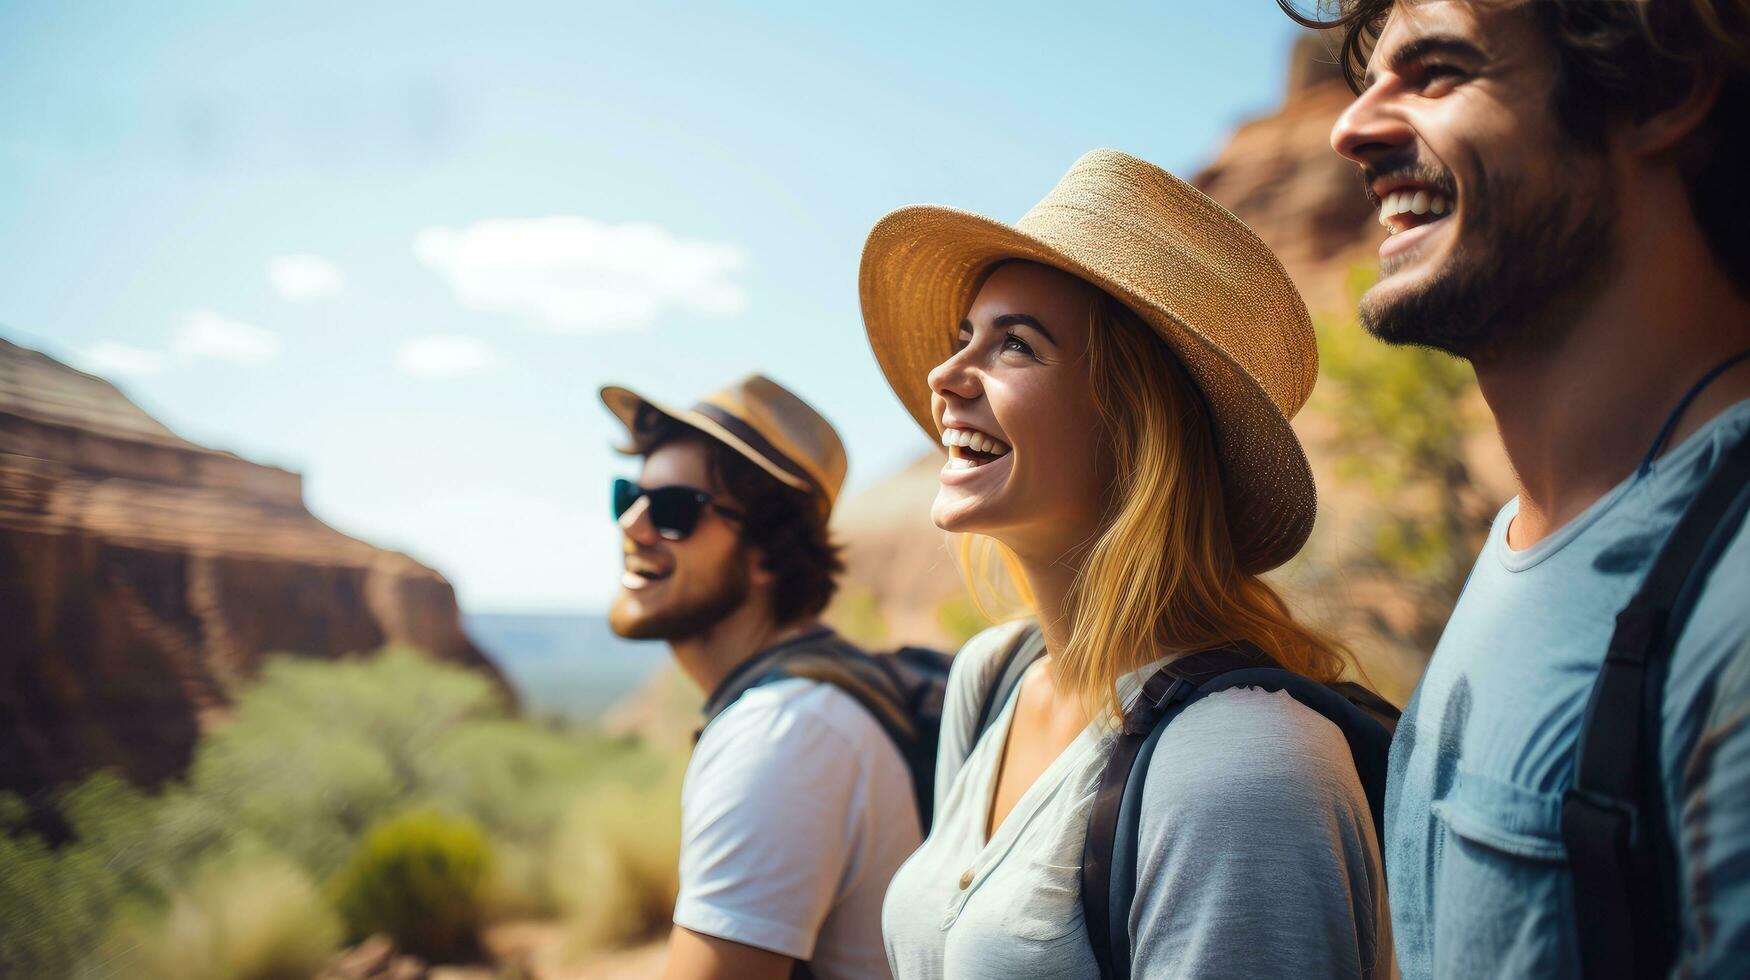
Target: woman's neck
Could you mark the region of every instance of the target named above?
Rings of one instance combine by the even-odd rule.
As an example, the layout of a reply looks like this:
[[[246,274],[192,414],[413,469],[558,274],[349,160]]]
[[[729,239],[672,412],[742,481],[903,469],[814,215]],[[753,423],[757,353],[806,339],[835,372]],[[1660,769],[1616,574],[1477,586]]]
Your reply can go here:
[[[1071,604],[1071,594],[1085,559],[1060,557],[1042,560],[1017,556],[1033,599],[1048,652],[1066,649],[1074,630],[1074,619]],[[1052,669],[1052,662],[1047,660],[1047,669]]]

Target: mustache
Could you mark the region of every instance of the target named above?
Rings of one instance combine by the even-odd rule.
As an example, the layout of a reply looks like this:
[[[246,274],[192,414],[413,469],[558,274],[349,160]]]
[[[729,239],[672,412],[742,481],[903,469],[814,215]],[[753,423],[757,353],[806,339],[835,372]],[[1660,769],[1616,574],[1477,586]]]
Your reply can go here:
[[[1386,179],[1401,179],[1429,185],[1447,197],[1457,199],[1456,183],[1450,171],[1438,165],[1419,159],[1414,152],[1410,152],[1381,158],[1361,167],[1360,174],[1364,193],[1375,209],[1382,207],[1382,202],[1372,189],[1376,182]]]

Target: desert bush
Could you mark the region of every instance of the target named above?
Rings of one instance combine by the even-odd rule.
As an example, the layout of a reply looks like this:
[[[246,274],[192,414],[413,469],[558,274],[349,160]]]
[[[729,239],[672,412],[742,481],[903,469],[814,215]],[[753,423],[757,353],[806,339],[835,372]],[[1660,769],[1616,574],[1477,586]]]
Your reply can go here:
[[[1478,417],[1474,372],[1465,361],[1431,349],[1387,345],[1368,335],[1351,313],[1317,318],[1321,369],[1327,381],[1314,395],[1320,409],[1329,413],[1338,428],[1335,458],[1341,479],[1366,489],[1377,502],[1366,530],[1372,541],[1359,565],[1390,580],[1417,600],[1416,621],[1397,639],[1426,653],[1437,639],[1466,576],[1493,507],[1481,498],[1466,463],[1468,439],[1484,425]],[[1377,276],[1364,266],[1351,272],[1348,291],[1356,302]]]
[[[148,793],[105,773],[61,787],[48,798],[67,829],[67,840],[52,846],[30,831],[24,801],[0,793],[0,976],[56,979],[79,975],[81,959],[100,947],[111,959],[116,947],[103,941],[123,934],[147,949],[190,949],[224,925],[202,911],[221,887],[214,855],[277,855],[314,883],[332,882],[370,829],[409,809],[437,810],[473,822],[493,854],[479,887],[468,893],[478,916],[560,914],[552,845],[575,800],[618,785],[646,787],[679,771],[678,763],[635,739],[514,719],[491,682],[466,669],[394,650],[379,656],[337,662],[276,658],[240,693],[230,724],[202,737],[186,780]],[[97,956],[94,976],[128,976]],[[154,930],[167,931],[163,944],[145,943]],[[627,827],[626,834],[645,835],[649,827]],[[621,846],[607,833],[602,846]]]
[[[123,976],[173,980],[308,980],[338,951],[342,937],[342,922],[304,871],[282,856],[256,853],[215,859],[194,874],[188,888],[173,895],[166,910],[156,913],[137,912],[122,919],[97,957],[88,961],[81,973],[87,976]]]
[[[885,646],[889,642],[890,630],[879,600],[869,588],[849,585],[839,589],[823,618],[842,636],[867,649]]]
[[[124,892],[97,852],[77,846],[55,849],[25,827],[26,808],[17,794],[0,794],[0,976],[57,978],[71,975],[81,957],[99,943]]]
[[[380,932],[392,936],[399,947],[431,961],[454,962],[475,954],[489,872],[489,844],[476,823],[425,809],[396,815],[369,831],[333,884],[334,900],[354,939]]]
[[[619,945],[653,936],[669,925],[678,891],[678,866],[680,843],[679,800],[680,779],[677,766],[659,778],[644,782],[606,785],[575,802],[554,840],[552,862],[555,888],[565,911],[574,952]]]
[[[991,621],[982,613],[969,596],[955,595],[942,600],[936,607],[936,620],[944,635],[948,637],[954,650],[959,648],[979,632],[991,625]]]
[[[436,663],[409,650],[391,649],[375,657],[336,662],[280,657],[268,661],[259,678],[238,697],[233,722],[203,739],[190,770],[190,785],[210,808],[227,815],[238,830],[288,853],[319,878],[332,874],[367,828],[422,797],[422,763],[440,737],[462,725],[504,719],[507,711],[491,682],[476,672]]]

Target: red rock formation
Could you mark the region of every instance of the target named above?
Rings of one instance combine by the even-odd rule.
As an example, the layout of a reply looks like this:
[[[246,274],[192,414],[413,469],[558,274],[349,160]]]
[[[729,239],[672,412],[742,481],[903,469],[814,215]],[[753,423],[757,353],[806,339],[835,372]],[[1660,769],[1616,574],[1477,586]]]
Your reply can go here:
[[[1191,181],[1246,222],[1278,255],[1314,310],[1345,310],[1352,304],[1343,287],[1348,269],[1371,264],[1384,233],[1362,189],[1356,166],[1338,156],[1328,144],[1332,124],[1354,96],[1340,77],[1335,60],[1322,39],[1309,35],[1299,38],[1292,52],[1287,91],[1282,104],[1274,113],[1242,124],[1212,161]]]
[[[453,590],[437,573],[409,558],[347,537],[317,520],[303,506],[300,475],[191,443],[175,435],[101,379],[77,372],[42,354],[0,340],[0,788],[29,792],[108,766],[146,785],[180,774],[201,729],[222,718],[231,693],[272,652],[330,657],[397,644],[415,645],[438,659],[494,670],[461,629]]]

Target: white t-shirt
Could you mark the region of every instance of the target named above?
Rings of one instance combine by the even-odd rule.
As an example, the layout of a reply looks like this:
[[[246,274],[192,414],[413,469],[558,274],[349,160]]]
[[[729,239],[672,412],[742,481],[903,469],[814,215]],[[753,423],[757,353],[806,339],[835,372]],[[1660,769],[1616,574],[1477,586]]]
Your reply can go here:
[[[691,758],[683,784],[680,891],[672,920],[686,929],[808,961],[813,975],[824,980],[890,977],[880,931],[881,902],[894,871],[919,844],[921,836],[910,773],[900,753],[874,718],[848,695],[829,684],[805,679],[788,679],[749,690],[707,726]]]

